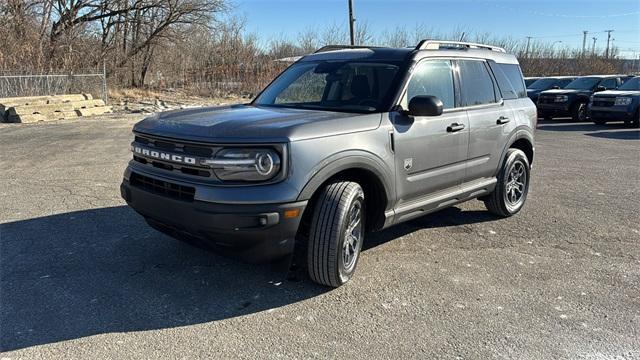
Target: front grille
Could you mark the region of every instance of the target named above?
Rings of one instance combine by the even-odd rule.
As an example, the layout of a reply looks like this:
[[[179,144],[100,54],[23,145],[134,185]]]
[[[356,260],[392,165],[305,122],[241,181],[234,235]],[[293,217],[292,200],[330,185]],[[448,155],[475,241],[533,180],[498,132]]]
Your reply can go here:
[[[147,191],[151,192],[172,198],[185,201],[194,201],[195,187],[185,186],[157,179],[145,176],[132,172],[129,179],[131,186],[143,189]]]
[[[150,147],[152,147],[169,152],[180,153],[187,155],[205,157],[213,156],[215,148],[176,141],[170,141],[143,135],[135,135],[135,142]]]
[[[136,162],[143,164],[150,165],[157,168],[169,171],[177,171],[187,175],[202,177],[211,177],[212,174],[211,171],[201,169],[193,167],[182,166],[180,165],[157,161],[134,155],[133,158]]]
[[[555,103],[555,95],[554,97],[540,96],[538,100],[538,103],[547,104],[551,104]]]
[[[199,158],[211,158],[220,148],[216,146],[209,146],[165,139],[146,135],[135,134],[134,144],[140,144],[147,148],[183,156],[189,156]],[[167,171],[176,172],[191,176],[212,178],[213,174],[209,168],[203,166],[180,164],[173,162],[163,161],[159,159],[141,156],[140,154],[134,154],[133,158],[136,162],[157,168]]]
[[[593,101],[592,106],[599,107],[610,107],[614,106],[615,100],[615,98],[594,98]]]

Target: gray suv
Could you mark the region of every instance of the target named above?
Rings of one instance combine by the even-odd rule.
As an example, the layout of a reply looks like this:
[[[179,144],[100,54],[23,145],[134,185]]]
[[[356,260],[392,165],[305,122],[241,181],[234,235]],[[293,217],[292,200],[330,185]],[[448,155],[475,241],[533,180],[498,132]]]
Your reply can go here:
[[[478,197],[492,213],[504,218],[520,212],[527,196],[534,153],[535,106],[528,97],[517,58],[496,47],[470,43],[424,40],[415,48],[389,48],[330,46],[302,58],[283,72],[249,104],[159,113],[134,125],[133,157],[124,173],[121,196],[154,228],[175,238],[231,253],[253,262],[288,257],[298,269],[305,268],[313,281],[335,288],[346,283],[354,273],[366,234]]]

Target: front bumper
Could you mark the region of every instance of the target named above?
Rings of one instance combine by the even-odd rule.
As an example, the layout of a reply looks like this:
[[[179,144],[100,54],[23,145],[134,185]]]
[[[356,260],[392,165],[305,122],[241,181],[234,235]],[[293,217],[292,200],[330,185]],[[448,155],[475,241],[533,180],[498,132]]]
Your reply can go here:
[[[175,198],[135,185],[125,178],[121,185],[121,195],[134,210],[143,216],[148,223],[157,230],[176,238],[184,237],[193,238],[205,243],[214,249],[237,256],[244,260],[254,262],[262,262],[280,258],[293,253],[295,238],[307,201],[279,204],[226,204]],[[295,217],[284,216],[286,210],[298,210]]]
[[[600,107],[591,106],[589,109],[590,118],[594,120],[607,121],[624,121],[626,122],[635,120],[635,116],[636,112],[634,110],[631,106],[622,106]]]
[[[569,101],[564,103],[552,103],[554,104],[546,103],[537,103],[538,117],[567,117],[572,116]]]

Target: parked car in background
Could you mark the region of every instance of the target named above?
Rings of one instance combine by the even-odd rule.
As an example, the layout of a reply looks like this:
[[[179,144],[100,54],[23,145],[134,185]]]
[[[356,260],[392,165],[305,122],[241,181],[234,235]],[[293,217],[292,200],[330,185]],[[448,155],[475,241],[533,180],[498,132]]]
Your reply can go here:
[[[570,117],[575,121],[586,121],[588,117],[587,107],[591,96],[596,92],[616,89],[626,81],[631,76],[623,75],[594,75],[577,78],[562,89],[547,90],[540,93],[537,103],[538,116],[546,119],[550,119],[560,117]]]
[[[597,93],[592,96],[589,106],[589,114],[594,123],[600,125],[612,121],[623,121],[627,124],[636,127],[640,127],[640,77],[635,77],[628,80],[616,90],[608,90]]]
[[[525,85],[527,88],[533,83],[541,78],[542,77],[524,77]]]
[[[527,95],[534,103],[537,102],[538,97],[541,92],[546,90],[555,89],[563,89],[570,83],[578,77],[572,76],[557,76],[555,77],[549,77],[541,78],[533,82],[531,85],[527,86]]]

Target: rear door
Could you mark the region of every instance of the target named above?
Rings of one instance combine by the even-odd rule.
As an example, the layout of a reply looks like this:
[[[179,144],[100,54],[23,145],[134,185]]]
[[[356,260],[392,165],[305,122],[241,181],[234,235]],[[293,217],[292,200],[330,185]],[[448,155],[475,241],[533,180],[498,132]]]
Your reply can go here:
[[[398,205],[419,197],[449,188],[456,188],[464,178],[468,144],[469,129],[466,111],[456,109],[457,92],[454,83],[454,75],[451,61],[447,59],[426,59],[417,64],[412,73],[401,101],[401,106],[407,110],[410,99],[418,95],[435,95],[444,103],[444,112],[439,116],[428,117],[397,115],[393,118],[394,127],[397,189]]]
[[[465,178],[465,182],[494,177],[499,166],[501,155],[509,136],[515,125],[513,109],[503,99],[489,65],[485,60],[466,59],[457,61],[461,93],[462,106],[464,106],[468,115],[470,132],[469,136],[468,159]]]

